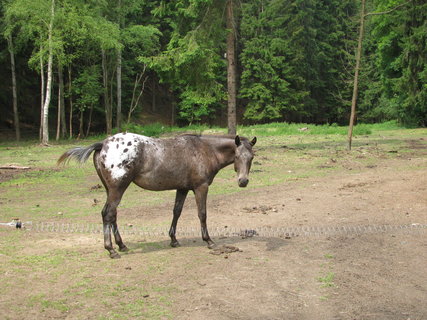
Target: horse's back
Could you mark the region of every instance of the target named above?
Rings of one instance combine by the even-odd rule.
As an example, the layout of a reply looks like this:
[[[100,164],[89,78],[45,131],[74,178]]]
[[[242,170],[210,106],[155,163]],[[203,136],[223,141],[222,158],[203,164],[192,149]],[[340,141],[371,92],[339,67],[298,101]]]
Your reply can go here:
[[[95,165],[100,176],[107,184],[120,185],[123,181],[127,182],[132,181],[143,188],[151,190],[186,189],[192,189],[197,185],[211,179],[214,162],[210,159],[213,155],[211,148],[196,135],[184,135],[166,139],[153,138],[131,133],[119,133],[104,140],[102,149],[95,156]]]

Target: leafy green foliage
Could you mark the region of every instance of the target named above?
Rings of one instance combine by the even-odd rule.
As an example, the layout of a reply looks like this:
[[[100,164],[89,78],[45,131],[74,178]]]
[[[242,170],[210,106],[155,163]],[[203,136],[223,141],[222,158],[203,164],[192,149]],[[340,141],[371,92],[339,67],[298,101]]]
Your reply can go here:
[[[410,125],[418,125],[425,126],[427,122],[427,50],[425,45],[427,38],[426,28],[427,8],[425,1],[413,1],[398,9],[386,14],[375,16],[370,22],[365,61],[367,68],[362,87],[361,119],[365,121],[382,121],[392,119],[397,119],[401,122]],[[397,6],[400,2],[390,1],[375,1],[377,11],[382,12],[386,11]]]
[[[179,97],[179,116],[190,124],[203,118],[210,116],[225,98],[224,84],[225,80],[225,60],[221,59],[224,51],[225,32],[222,22],[223,4],[217,1],[201,0],[181,0],[170,2],[161,1],[161,5],[153,12],[167,21],[171,31],[169,40],[165,49],[161,54],[153,57],[149,61],[149,66],[157,72],[163,82],[168,83]]]
[[[354,31],[348,17],[355,13],[354,1],[330,1],[296,0],[287,2],[279,1],[250,1],[243,6],[241,29],[243,48],[240,56],[243,68],[242,77],[241,97],[247,101],[245,117],[253,121],[270,121],[276,119],[292,121],[329,122],[341,121],[343,114],[342,109],[348,104],[349,88],[345,81],[347,74],[341,71],[348,68],[350,64],[345,46],[353,44],[349,39]]]
[[[101,75],[100,72],[100,68],[97,64],[86,68],[80,73],[78,77],[74,79],[73,83],[73,87],[74,95],[76,98],[76,104],[81,111],[84,111],[86,108],[91,107],[98,105],[99,101],[100,94],[102,93],[102,88],[100,82]]]
[[[122,114],[131,113],[135,122],[141,111],[147,112],[147,105],[153,105],[150,111],[174,113],[173,118],[181,124],[219,123],[225,119],[226,91],[226,47],[225,0],[105,0],[101,1],[55,0],[55,11],[52,40],[54,73],[62,65],[65,83],[66,122],[77,124],[76,113],[69,115],[69,106],[73,105],[81,110],[94,108],[93,128],[100,132],[104,126],[105,113],[103,106],[108,100],[113,111],[118,102],[116,76],[119,56],[122,68]],[[238,118],[249,124],[267,123],[272,121],[323,124],[347,124],[350,109],[351,89],[354,71],[354,56],[360,0],[289,0],[235,0],[238,107]],[[400,8],[381,15],[367,16],[361,67],[357,117],[359,123],[370,123],[397,120],[404,125],[427,126],[427,63],[426,34],[427,8],[424,0],[373,0],[368,2],[368,12],[386,12],[398,6]],[[45,71],[48,51],[47,35],[51,0],[9,0],[0,3],[1,28],[0,51],[0,112],[6,114],[4,123],[10,123],[11,82],[6,38],[11,35],[14,40],[20,114],[26,123],[39,123],[40,62],[44,61]],[[105,80],[100,76],[101,50],[105,53]],[[58,84],[55,74],[52,102],[54,109],[57,100]],[[55,121],[56,112],[50,112],[51,122]],[[98,89],[105,85],[106,96]],[[159,120],[165,118],[164,114],[157,114]],[[81,119],[88,118],[86,112]]]

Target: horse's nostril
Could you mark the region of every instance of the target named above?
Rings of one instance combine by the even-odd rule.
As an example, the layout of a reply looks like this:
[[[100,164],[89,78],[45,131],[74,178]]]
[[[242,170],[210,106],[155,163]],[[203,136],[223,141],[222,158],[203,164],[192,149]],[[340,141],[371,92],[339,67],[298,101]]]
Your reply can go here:
[[[239,187],[246,187],[248,184],[249,180],[246,178],[240,178],[238,181]]]

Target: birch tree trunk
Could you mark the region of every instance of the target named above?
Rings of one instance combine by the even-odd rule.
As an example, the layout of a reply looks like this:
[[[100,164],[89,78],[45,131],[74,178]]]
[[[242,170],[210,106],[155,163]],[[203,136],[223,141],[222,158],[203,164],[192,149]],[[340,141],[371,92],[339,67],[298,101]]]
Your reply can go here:
[[[16,76],[15,63],[14,52],[13,39],[11,34],[7,39],[8,41],[8,46],[10,54],[11,64],[12,87],[13,103],[14,125],[16,137],[16,141],[20,141],[20,128],[19,117],[17,101],[17,93]]]
[[[228,0],[226,10],[226,26],[228,30],[227,39],[227,47],[226,51],[227,57],[227,75],[228,97],[228,111],[227,115],[228,121],[228,134],[235,135],[236,133],[236,76],[235,53],[235,30],[233,8],[233,0]]]
[[[55,10],[55,0],[51,0],[51,19],[49,24],[48,35],[49,54],[48,59],[47,83],[46,88],[46,94],[44,103],[43,108],[43,123],[42,138],[42,142],[41,140],[42,145],[48,145],[49,140],[48,121],[48,114],[51,97],[52,81],[52,76],[53,52],[52,35],[53,25]]]
[[[42,53],[40,56],[40,65],[41,85],[41,101],[40,105],[41,107],[40,120],[40,124],[39,137],[40,141],[42,139],[43,129],[43,123],[44,107],[44,103],[45,97],[44,99],[45,91],[45,87],[44,68],[44,63]],[[41,44],[40,49],[40,51],[41,53],[43,48]]]

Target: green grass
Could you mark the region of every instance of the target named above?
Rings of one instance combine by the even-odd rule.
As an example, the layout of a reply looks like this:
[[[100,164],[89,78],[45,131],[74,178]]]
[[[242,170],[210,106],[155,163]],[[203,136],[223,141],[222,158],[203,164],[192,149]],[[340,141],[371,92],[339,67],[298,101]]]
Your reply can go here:
[[[326,125],[322,125],[287,123],[270,123],[268,124],[255,125],[249,126],[239,127],[238,132],[243,135],[252,136],[271,136],[294,135],[348,135],[348,126],[339,126],[336,124]],[[390,121],[385,123],[375,124],[360,124],[355,126],[353,132],[354,135],[369,135],[375,132],[382,131],[403,129],[394,121]]]
[[[253,125],[247,126],[238,126],[237,130],[238,134],[249,136],[269,136],[292,135],[347,135],[348,131],[348,126],[340,126],[336,124],[330,124],[318,125],[299,123],[276,122],[274,123]],[[204,125],[193,125],[181,127],[172,126],[166,126],[159,123],[155,123],[147,125],[140,125],[131,123],[123,126],[123,131],[127,131],[148,136],[158,137],[165,134],[186,132],[190,133],[201,134],[211,133],[224,134],[227,132],[226,128],[215,127]],[[355,126],[353,131],[354,135],[369,135],[374,132],[392,130],[398,130],[403,128],[395,121],[389,121],[384,123],[374,124],[359,124]]]
[[[150,248],[163,248],[163,242],[146,244],[142,250],[146,250],[143,261],[139,260],[142,256],[129,254],[126,261],[122,260],[117,261],[107,260],[99,263],[101,257],[107,259],[106,255],[92,247],[89,251],[81,246],[71,249],[56,249],[39,247],[45,240],[46,235],[33,234],[12,230],[1,230],[0,242],[1,256],[0,272],[8,275],[0,282],[0,290],[7,293],[4,302],[20,306],[19,310],[14,310],[14,318],[25,318],[24,314],[31,313],[33,318],[63,318],[72,311],[75,319],[172,319],[173,294],[178,290],[171,285],[163,282],[163,273],[172,267],[170,253],[156,250],[150,251]],[[132,270],[126,270],[124,266],[132,266]],[[9,313],[7,309],[3,314],[8,318]],[[30,253],[40,251],[46,252],[41,254]]]
[[[322,285],[321,286],[325,288],[333,287],[335,286],[334,282],[335,274],[334,272],[328,272],[327,274],[322,277],[318,277],[317,281],[318,280]]]

